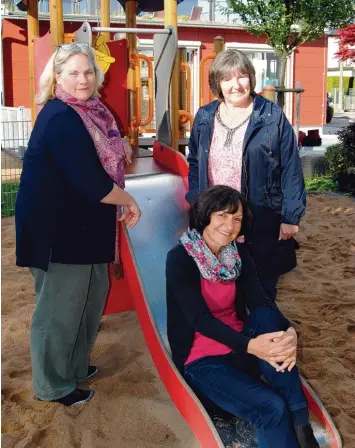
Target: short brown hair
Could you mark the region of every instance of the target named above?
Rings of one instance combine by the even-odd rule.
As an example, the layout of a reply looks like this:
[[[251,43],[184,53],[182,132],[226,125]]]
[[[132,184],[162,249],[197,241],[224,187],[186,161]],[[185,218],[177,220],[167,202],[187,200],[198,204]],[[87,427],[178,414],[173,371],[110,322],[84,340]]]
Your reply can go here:
[[[229,78],[236,71],[243,75],[248,75],[250,79],[251,92],[254,91],[256,84],[256,78],[254,66],[248,57],[240,50],[229,49],[221,52],[217,55],[212,64],[209,73],[209,85],[211,90],[216,97],[223,101],[224,99],[220,85],[222,81]]]

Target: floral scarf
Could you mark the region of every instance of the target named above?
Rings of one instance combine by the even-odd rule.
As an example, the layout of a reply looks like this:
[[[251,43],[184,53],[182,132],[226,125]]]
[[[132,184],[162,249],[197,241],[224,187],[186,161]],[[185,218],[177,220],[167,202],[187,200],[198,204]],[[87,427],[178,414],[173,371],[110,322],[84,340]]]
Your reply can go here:
[[[125,185],[124,173],[125,157],[125,152],[123,143],[114,117],[104,104],[100,101],[98,97],[92,98],[85,101],[74,98],[64,91],[58,84],[55,89],[55,96],[74,109],[80,116],[94,143],[98,157],[103,167],[112,179],[120,188],[124,189]],[[120,261],[119,252],[119,223],[118,219],[120,216],[121,208],[117,207],[116,241],[115,248],[115,264],[119,265]]]
[[[195,230],[185,232],[180,239],[180,241],[190,256],[192,256],[198,267],[202,277],[216,283],[234,280],[240,276],[242,264],[241,258],[235,241],[221,248],[220,261],[210,250],[200,234]]]

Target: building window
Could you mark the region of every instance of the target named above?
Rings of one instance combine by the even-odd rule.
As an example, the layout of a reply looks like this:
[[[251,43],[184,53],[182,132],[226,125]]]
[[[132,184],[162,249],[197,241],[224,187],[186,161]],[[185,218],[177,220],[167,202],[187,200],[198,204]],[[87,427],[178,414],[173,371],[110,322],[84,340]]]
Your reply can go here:
[[[269,52],[246,52],[246,54],[250,59],[255,67],[256,75],[256,86],[255,90],[258,92],[262,91],[265,85],[272,85],[277,86],[279,77],[279,57],[273,53]]]

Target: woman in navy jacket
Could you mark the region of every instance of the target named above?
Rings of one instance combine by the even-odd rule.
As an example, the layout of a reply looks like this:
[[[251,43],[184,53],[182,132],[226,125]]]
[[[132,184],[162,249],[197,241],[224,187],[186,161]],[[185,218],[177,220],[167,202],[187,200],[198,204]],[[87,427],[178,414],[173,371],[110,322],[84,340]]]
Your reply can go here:
[[[89,363],[89,356],[95,340],[106,299],[109,284],[107,263],[117,260],[116,234],[118,206],[123,206],[123,213],[120,219],[125,221],[127,226],[135,226],[140,216],[140,210],[133,197],[124,191],[124,164],[126,155],[114,118],[99,99],[98,89],[103,82],[103,75],[95,60],[94,50],[85,44],[67,44],[59,47],[50,59],[40,79],[39,103],[44,105],[36,120],[24,158],[22,175],[15,208],[17,265],[30,268],[35,280],[36,306],[31,325],[31,353],[34,391],[37,398],[43,401],[57,401],[67,406],[87,402],[92,397],[93,391],[77,388],[78,384],[97,373],[97,368]]]
[[[180,239],[180,243],[168,253],[166,267],[167,295],[167,324],[168,338],[174,362],[191,387],[203,398],[207,398],[224,410],[257,426],[259,448],[319,448],[309,423],[307,402],[302,389],[296,365],[297,334],[289,322],[261,287],[253,261],[244,244],[235,243],[239,234],[243,235],[247,229],[248,219],[248,207],[241,193],[227,186],[214,186],[200,193],[191,205],[189,229]],[[267,383],[260,379],[262,374]]]
[[[255,70],[249,59],[241,51],[227,50],[218,54],[211,67],[209,78],[211,90],[218,99],[200,108],[196,115],[189,143],[189,191],[186,197],[190,203],[202,191],[212,185],[219,184],[228,185],[241,191],[246,195],[252,211],[252,226],[246,237],[248,247],[255,261],[261,282],[270,297],[275,299],[277,282],[280,275],[287,272],[296,266],[295,243],[293,237],[298,231],[301,217],[305,214],[306,196],[302,171],[295,135],[291,125],[279,106],[255,94]]]

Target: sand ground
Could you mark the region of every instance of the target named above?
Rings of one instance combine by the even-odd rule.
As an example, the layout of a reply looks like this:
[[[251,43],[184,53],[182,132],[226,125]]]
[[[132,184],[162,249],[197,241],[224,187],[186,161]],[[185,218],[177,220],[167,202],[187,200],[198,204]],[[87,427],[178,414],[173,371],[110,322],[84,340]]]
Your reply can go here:
[[[68,409],[58,404],[40,403],[33,398],[31,387],[31,372],[29,342],[30,319],[34,308],[33,280],[27,270],[15,267],[14,218],[3,218],[2,223],[2,447],[7,448],[101,448],[195,448],[199,446],[189,428],[175,408],[159,378],[146,346],[135,313],[127,313],[104,317],[92,358],[101,371],[89,384],[96,389],[96,395],[89,405]],[[298,254],[299,268],[280,279],[278,303],[287,316],[294,321],[300,332],[299,367],[319,396],[332,416],[344,442],[344,448],[355,448],[355,242],[355,202],[344,197],[309,196],[309,207],[298,238],[301,248]]]

